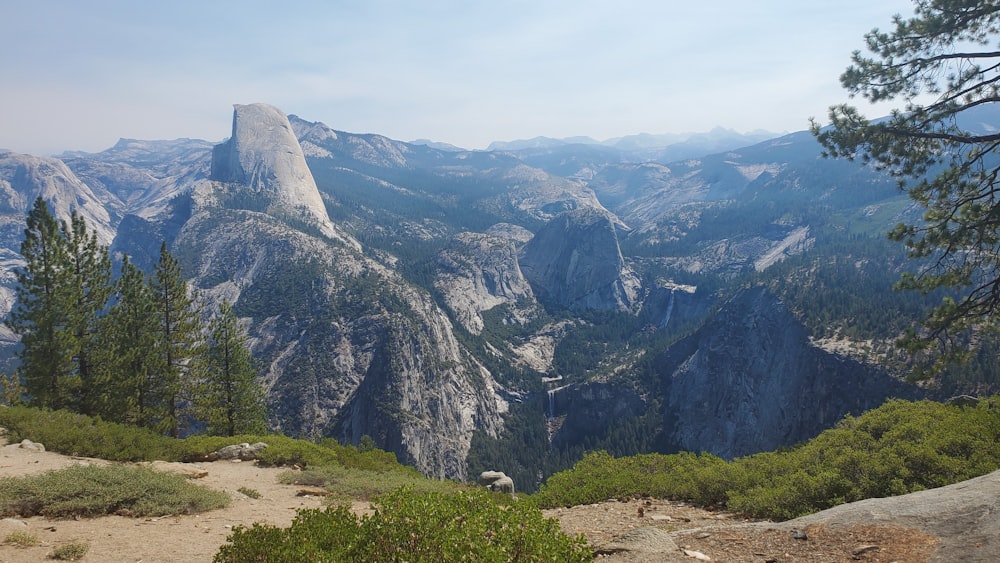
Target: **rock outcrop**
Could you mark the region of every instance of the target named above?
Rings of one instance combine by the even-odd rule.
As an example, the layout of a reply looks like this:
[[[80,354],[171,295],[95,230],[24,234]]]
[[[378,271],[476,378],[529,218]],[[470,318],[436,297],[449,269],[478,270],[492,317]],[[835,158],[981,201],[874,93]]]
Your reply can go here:
[[[272,426],[290,435],[310,437],[331,436],[356,444],[364,434],[373,437],[379,447],[396,453],[400,460],[413,465],[428,476],[464,479],[466,471],[465,458],[475,429],[496,436],[506,407],[489,372],[477,364],[458,343],[446,315],[425,294],[409,286],[399,275],[347,247],[296,229],[269,215],[245,210],[207,207],[197,210],[180,231],[174,246],[197,255],[195,285],[210,299],[228,298],[241,316],[249,317],[253,352],[265,365],[263,381],[267,388]]]
[[[520,266],[539,298],[573,310],[584,310],[588,309],[630,311],[637,307],[639,280],[625,264],[619,245],[614,221],[609,214],[601,210],[587,207],[561,214],[541,228],[525,246],[520,257]]]
[[[360,249],[360,245],[331,222],[314,179],[306,163],[302,150],[286,115],[274,106],[257,103],[245,105],[235,105],[231,138],[213,149],[211,180],[239,185],[243,196],[253,196],[254,206],[269,213],[296,217],[317,228],[326,236]]]
[[[668,398],[668,410],[674,419],[671,440],[680,450],[707,451],[725,458],[732,458],[791,445],[807,440],[833,425],[848,413],[859,413],[878,406],[890,397],[916,398],[916,389],[896,381],[878,369],[822,350],[812,345],[805,330],[781,302],[763,287],[740,291],[697,333],[677,345],[662,359],[671,380]]]
[[[479,334],[483,328],[482,313],[502,304],[516,304],[523,300],[533,302],[534,296],[530,286],[519,268],[515,246],[509,239],[486,234],[466,232],[453,237],[451,245],[440,253],[438,259],[438,273],[434,283],[444,296],[445,301],[457,320],[468,330],[474,334]]]
[[[0,214],[16,216],[18,221],[10,221],[10,228],[1,224],[3,245],[17,249],[22,238],[23,220],[37,197],[44,198],[56,220],[69,222],[71,211],[76,211],[87,221],[88,227],[95,231],[101,244],[110,244],[116,232],[110,216],[101,198],[86,184],[79,179],[61,160],[0,151]]]

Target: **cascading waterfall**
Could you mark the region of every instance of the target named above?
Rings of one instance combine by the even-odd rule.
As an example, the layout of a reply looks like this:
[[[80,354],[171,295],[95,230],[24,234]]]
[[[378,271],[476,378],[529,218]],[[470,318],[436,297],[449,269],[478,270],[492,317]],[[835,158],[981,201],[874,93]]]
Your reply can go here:
[[[664,317],[664,318],[660,324],[660,328],[665,328],[669,322],[672,315],[672,311],[674,307],[675,299],[675,291],[672,289],[670,292],[670,296]]]
[[[548,401],[548,418],[555,418],[554,410],[555,400],[555,395],[556,389],[551,389],[547,391]]]

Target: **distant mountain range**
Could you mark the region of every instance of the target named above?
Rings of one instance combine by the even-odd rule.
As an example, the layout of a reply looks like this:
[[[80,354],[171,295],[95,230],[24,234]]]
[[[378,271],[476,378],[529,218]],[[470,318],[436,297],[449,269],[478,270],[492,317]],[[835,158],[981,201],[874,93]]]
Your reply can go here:
[[[0,314],[10,310],[24,220],[31,201],[41,195],[61,219],[79,209],[115,255],[148,266],[165,239],[192,285],[209,303],[228,299],[249,328],[253,352],[260,362],[272,427],[295,436],[330,437],[356,445],[364,435],[429,476],[463,478],[487,468],[503,470],[527,490],[593,448],[625,453],[686,449],[735,456],[796,443],[835,423],[844,414],[877,406],[888,396],[924,397],[929,391],[901,381],[907,367],[891,342],[931,304],[931,298],[892,292],[898,273],[913,266],[883,234],[899,220],[919,220],[920,212],[889,178],[856,163],[824,159],[810,133],[743,135],[723,129],[691,136],[637,135],[598,143],[586,137],[494,143],[487,151],[470,151],[426,141],[401,142],[378,135],[347,133],[264,104],[235,105],[233,129],[225,142],[124,140],[100,153],[67,152],[55,159],[0,152]],[[945,376],[933,394],[990,389],[1000,380],[991,361]],[[11,359],[16,335],[0,333]],[[983,114],[983,127],[1000,126],[1000,116]]]

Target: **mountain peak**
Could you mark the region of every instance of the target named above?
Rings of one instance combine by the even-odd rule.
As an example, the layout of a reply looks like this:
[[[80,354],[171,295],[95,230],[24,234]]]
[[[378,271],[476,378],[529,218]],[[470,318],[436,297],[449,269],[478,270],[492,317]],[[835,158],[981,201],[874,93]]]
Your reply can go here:
[[[315,181],[306,163],[302,149],[287,116],[279,109],[269,104],[256,103],[252,104],[234,104],[233,130],[230,139],[213,147],[211,180],[244,185],[255,195],[263,198],[267,203],[267,211],[296,216],[317,227],[325,235],[360,249],[359,244],[349,235],[340,231],[330,220]]]

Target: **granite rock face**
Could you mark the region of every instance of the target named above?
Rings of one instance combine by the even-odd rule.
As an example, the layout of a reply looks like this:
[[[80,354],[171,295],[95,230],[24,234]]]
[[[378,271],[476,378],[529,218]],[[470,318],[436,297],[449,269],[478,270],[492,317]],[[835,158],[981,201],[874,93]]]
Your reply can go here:
[[[106,245],[110,244],[115,234],[115,227],[102,199],[59,159],[20,154],[0,151],[0,213],[24,217],[31,208],[36,198],[40,197],[45,200],[56,220],[69,222],[71,212],[76,210],[86,221],[88,226],[97,233],[98,241]],[[16,238],[19,247],[22,224],[18,221],[13,232],[4,232],[4,239]]]
[[[514,244],[509,239],[488,234],[465,232],[454,237],[450,246],[438,255],[438,274],[434,283],[444,296],[445,301],[459,322],[473,334],[479,334],[483,328],[482,313],[502,304],[516,304],[521,301],[534,301],[534,296],[531,288],[520,269]]]
[[[231,138],[213,149],[211,180],[237,184],[259,200],[255,203],[270,213],[290,215],[317,227],[324,235],[361,249],[359,245],[330,221],[315,181],[307,165],[299,142],[286,115],[278,109],[267,104],[256,103],[247,105],[235,105]]]
[[[542,227],[525,246],[520,257],[521,270],[541,300],[548,300],[573,310],[595,309],[602,310],[632,311],[637,306],[640,282],[625,263],[620,249],[614,219],[603,210],[587,207],[563,213]]]
[[[664,360],[671,378],[667,409],[674,418],[672,441],[682,450],[711,452],[727,459],[792,445],[810,439],[849,413],[857,414],[878,406],[891,397],[916,398],[917,390],[890,377],[880,370],[825,351],[811,344],[806,331],[783,304],[766,289],[760,287],[738,292],[703,329],[674,347]]]

